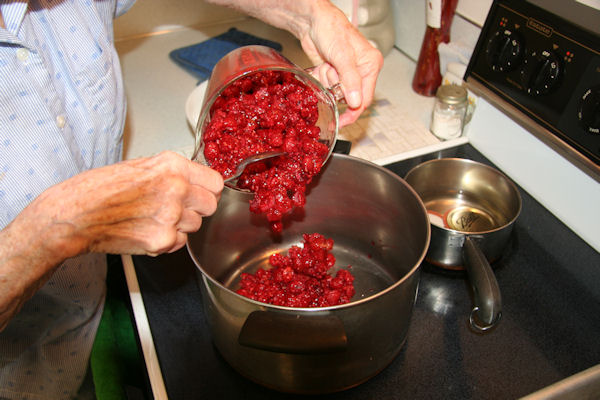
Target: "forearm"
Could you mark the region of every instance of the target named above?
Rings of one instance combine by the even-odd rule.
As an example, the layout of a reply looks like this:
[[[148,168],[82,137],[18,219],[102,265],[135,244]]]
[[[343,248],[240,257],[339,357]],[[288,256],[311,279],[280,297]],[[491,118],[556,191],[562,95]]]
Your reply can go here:
[[[371,45],[360,32],[348,19],[343,12],[328,0],[205,0],[212,3],[230,7],[246,13],[274,26],[289,31],[299,39],[302,49],[315,67],[311,73],[327,87],[340,83],[348,108],[340,117],[340,127],[353,123],[371,102],[373,98],[377,77],[383,64],[383,58],[380,52]]]
[[[207,0],[207,2],[232,8],[259,19],[278,28],[287,30],[299,39],[302,39],[308,32],[310,28],[312,19],[316,15],[324,8],[334,7],[328,1],[322,0]]]
[[[0,231],[0,329],[41,286],[64,260],[89,252],[120,254],[143,254],[154,255],[177,250],[186,244],[187,233],[200,229],[202,218],[215,212],[223,183],[222,177],[218,172],[172,152],[164,152],[155,156],[126,161],[84,172],[47,189],[28,205],[10,224]]]
[[[63,260],[61,256],[52,255],[60,252],[50,253],[49,248],[50,243],[40,221],[28,221],[26,214],[22,217],[19,217],[0,232],[0,330],[4,329],[8,322],[21,308],[24,303],[44,284],[55,269]]]

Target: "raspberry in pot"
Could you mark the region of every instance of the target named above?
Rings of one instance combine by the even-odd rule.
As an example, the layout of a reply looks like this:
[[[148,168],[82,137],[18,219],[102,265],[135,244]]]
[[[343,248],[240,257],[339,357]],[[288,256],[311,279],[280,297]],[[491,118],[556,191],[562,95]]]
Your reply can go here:
[[[335,256],[329,252],[333,249],[334,242],[320,234],[303,234],[303,246],[292,246],[286,255],[275,253],[270,256],[269,262],[272,268],[268,269],[258,269],[255,274],[242,273],[240,286],[237,293],[251,299],[271,304],[290,307],[325,307],[349,303],[355,292],[353,283],[354,277],[348,269],[339,269],[335,275],[330,274],[329,270],[335,265]]]

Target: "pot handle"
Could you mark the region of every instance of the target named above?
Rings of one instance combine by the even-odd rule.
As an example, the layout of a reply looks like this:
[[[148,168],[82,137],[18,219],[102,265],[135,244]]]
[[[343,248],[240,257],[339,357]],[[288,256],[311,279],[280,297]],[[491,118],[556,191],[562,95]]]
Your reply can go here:
[[[331,315],[312,315],[308,316],[299,314],[292,315],[278,312],[260,311],[253,311],[248,316],[238,336],[238,341],[240,345],[273,352],[297,354],[316,354],[340,352],[345,351],[347,347],[347,338],[342,321],[338,317]]]
[[[463,245],[463,257],[469,280],[473,289],[474,297],[474,306],[470,315],[470,324],[473,329],[481,333],[487,331],[497,324],[501,317],[501,308],[502,306],[500,290],[494,273],[487,259],[480,248],[468,234]]]

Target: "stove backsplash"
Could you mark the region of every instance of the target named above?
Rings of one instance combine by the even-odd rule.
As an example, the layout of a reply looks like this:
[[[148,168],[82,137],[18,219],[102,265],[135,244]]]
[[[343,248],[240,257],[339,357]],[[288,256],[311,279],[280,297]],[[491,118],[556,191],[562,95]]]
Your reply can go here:
[[[600,147],[600,136],[584,124],[577,107],[584,107],[587,92],[592,98],[600,86],[600,57],[598,36],[553,13],[519,0],[495,0],[472,56],[465,76],[470,88],[480,96],[475,113],[467,134],[471,143],[502,168],[526,190],[598,251],[600,251],[600,237],[597,233],[600,225],[600,166],[598,162]]]

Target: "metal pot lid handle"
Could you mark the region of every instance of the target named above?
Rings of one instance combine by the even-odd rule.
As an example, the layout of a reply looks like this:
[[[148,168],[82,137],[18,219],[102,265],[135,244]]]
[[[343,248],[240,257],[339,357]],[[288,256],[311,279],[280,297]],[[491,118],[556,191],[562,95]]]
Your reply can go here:
[[[463,247],[463,256],[469,280],[473,289],[474,299],[474,306],[470,315],[469,321],[472,328],[476,331],[482,333],[488,331],[498,323],[501,317],[501,312],[502,304],[500,290],[494,273],[485,256],[473,238],[467,235]]]

